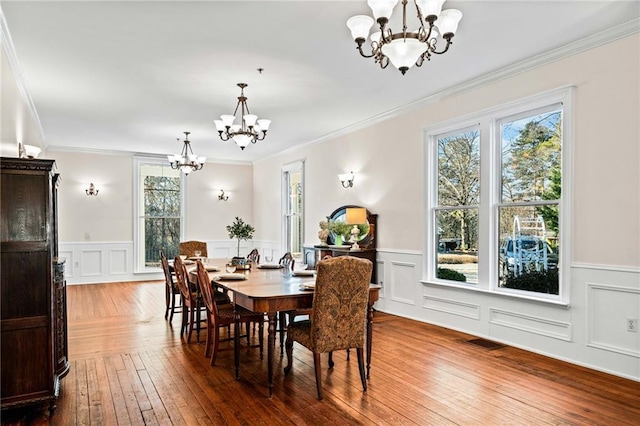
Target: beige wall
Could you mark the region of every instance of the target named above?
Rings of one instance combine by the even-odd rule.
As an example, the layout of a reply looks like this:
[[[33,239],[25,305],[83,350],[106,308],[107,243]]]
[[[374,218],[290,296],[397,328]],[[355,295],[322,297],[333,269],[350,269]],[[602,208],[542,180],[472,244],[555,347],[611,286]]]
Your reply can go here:
[[[133,156],[53,151],[48,153],[48,157],[55,159],[62,181],[59,191],[59,239],[61,243],[80,242],[133,242]],[[187,209],[185,239],[218,240],[228,239],[225,226],[231,223],[236,215],[252,222],[252,165],[207,163],[202,170],[191,174],[186,178]],[[87,196],[85,190],[92,181],[100,192],[98,196]],[[225,189],[230,195],[228,202],[218,201],[219,189]]]
[[[317,222],[338,206],[349,203],[362,205],[379,214],[378,247],[399,250],[423,250],[424,157],[423,129],[434,124],[459,117],[566,85],[575,85],[573,207],[573,262],[640,267],[640,145],[639,116],[640,36],[632,36],[471,91],[422,107],[341,137],[297,149],[257,163],[254,168],[254,185],[270,189],[268,195],[257,190],[254,202],[256,222],[265,226],[270,223],[279,223],[280,206],[274,199],[282,165],[295,160],[306,159],[306,214],[305,243],[317,243]],[[352,170],[357,174],[353,189],[342,189],[336,175]],[[264,238],[277,238],[280,234],[271,229],[265,232]]]

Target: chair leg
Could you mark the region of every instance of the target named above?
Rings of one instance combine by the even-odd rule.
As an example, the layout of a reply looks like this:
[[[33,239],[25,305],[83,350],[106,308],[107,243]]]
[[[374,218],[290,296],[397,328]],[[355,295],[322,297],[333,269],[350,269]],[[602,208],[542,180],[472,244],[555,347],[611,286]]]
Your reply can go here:
[[[284,337],[286,326],[286,314],[283,312],[278,312],[279,325],[280,349],[280,354],[283,355],[283,347]]]
[[[181,321],[180,336],[182,337],[186,331],[188,318],[188,313],[186,305],[183,302],[182,307],[182,316]]]
[[[260,321],[258,325],[259,338],[260,358],[262,361],[263,357],[263,351],[264,345],[263,346],[264,337],[263,339],[264,333],[264,321]]]
[[[213,351],[211,355],[211,359],[210,364],[211,366],[215,366],[215,364],[218,352],[220,333],[219,329],[221,328],[216,325],[214,325],[213,330]]]
[[[321,400],[323,399],[322,389],[321,376],[321,364],[320,353],[318,353],[314,352],[313,357],[314,355],[314,362],[316,381],[316,385],[317,389],[318,399]]]
[[[288,374],[292,367],[292,361],[293,341],[288,336],[285,343],[287,358],[287,364],[284,370],[285,375]]]
[[[189,318],[189,323],[188,325],[189,329],[187,338],[187,342],[190,343],[194,327],[194,325],[196,317],[196,310],[192,307],[189,308],[190,313]]]
[[[165,321],[168,317],[171,303],[170,297],[172,300],[172,296],[169,288],[165,282],[165,300],[166,304],[165,315],[164,314]]]
[[[212,331],[213,328],[208,314],[207,317],[207,336],[205,346],[205,357],[211,357],[211,352],[213,340]]]
[[[170,304],[170,308],[169,323],[171,324],[176,307],[175,304],[176,295],[172,293],[171,293],[170,297],[171,299]],[[166,320],[166,315],[165,318]]]
[[[333,356],[333,351],[330,351],[328,357],[328,364],[329,368],[333,368],[334,367]]]
[[[366,377],[365,370],[364,356],[363,353],[363,348],[356,348],[358,363],[359,372],[364,393],[365,392],[367,391]]]

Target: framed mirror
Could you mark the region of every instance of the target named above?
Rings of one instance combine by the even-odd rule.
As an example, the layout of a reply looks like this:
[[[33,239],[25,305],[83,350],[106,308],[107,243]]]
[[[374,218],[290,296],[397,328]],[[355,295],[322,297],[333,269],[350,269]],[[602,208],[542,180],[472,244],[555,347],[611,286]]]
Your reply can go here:
[[[331,213],[327,218],[329,224],[330,232],[326,242],[331,246],[348,246],[352,244],[349,240],[354,224],[347,224],[347,209],[363,209],[366,213],[366,223],[360,223],[356,224],[359,230],[357,241],[361,249],[368,249],[375,248],[376,236],[377,215],[371,213],[368,209],[355,205],[346,205],[338,208]]]

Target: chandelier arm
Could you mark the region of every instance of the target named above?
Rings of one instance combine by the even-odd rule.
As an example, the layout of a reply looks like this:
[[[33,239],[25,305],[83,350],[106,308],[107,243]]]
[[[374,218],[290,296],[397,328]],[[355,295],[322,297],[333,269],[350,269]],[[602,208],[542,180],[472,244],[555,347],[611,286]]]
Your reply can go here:
[[[357,49],[361,55],[362,56],[366,58],[370,58],[374,56],[375,56],[375,51],[373,51],[373,49],[371,54],[365,54],[362,48],[363,43],[364,45],[365,39],[361,38],[357,38],[359,39],[356,39],[357,45]]]
[[[452,43],[451,38],[454,36],[451,34],[445,34],[447,35],[443,36],[447,41],[447,43],[445,47],[442,51],[439,52],[435,50],[435,44],[431,50],[432,53],[440,55],[448,51],[450,46]]]

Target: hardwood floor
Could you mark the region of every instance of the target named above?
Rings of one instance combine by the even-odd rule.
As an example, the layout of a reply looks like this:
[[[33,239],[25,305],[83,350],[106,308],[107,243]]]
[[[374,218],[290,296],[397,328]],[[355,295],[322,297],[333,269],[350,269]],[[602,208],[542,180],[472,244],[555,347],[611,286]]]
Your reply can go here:
[[[233,351],[222,351],[214,368],[204,357],[204,343],[186,343],[179,338],[180,315],[174,316],[173,327],[164,318],[164,291],[162,282],[147,282],[68,286],[70,372],[63,380],[58,407],[49,421],[52,425],[341,425],[593,425],[640,425],[640,383],[597,372],[507,346],[491,350],[468,342],[475,337],[442,328],[377,312],[375,316],[373,358],[368,393],[362,393],[355,356],[348,362],[344,352],[334,354],[335,368],[328,370],[323,356],[323,402],[316,399],[313,359],[309,351],[295,345],[293,369],[287,377],[282,374],[287,357],[276,357],[274,397],[267,399],[266,358],[261,361],[257,349],[242,350],[241,380],[235,381],[233,371]],[[3,424],[47,424],[46,419],[3,419]]]

